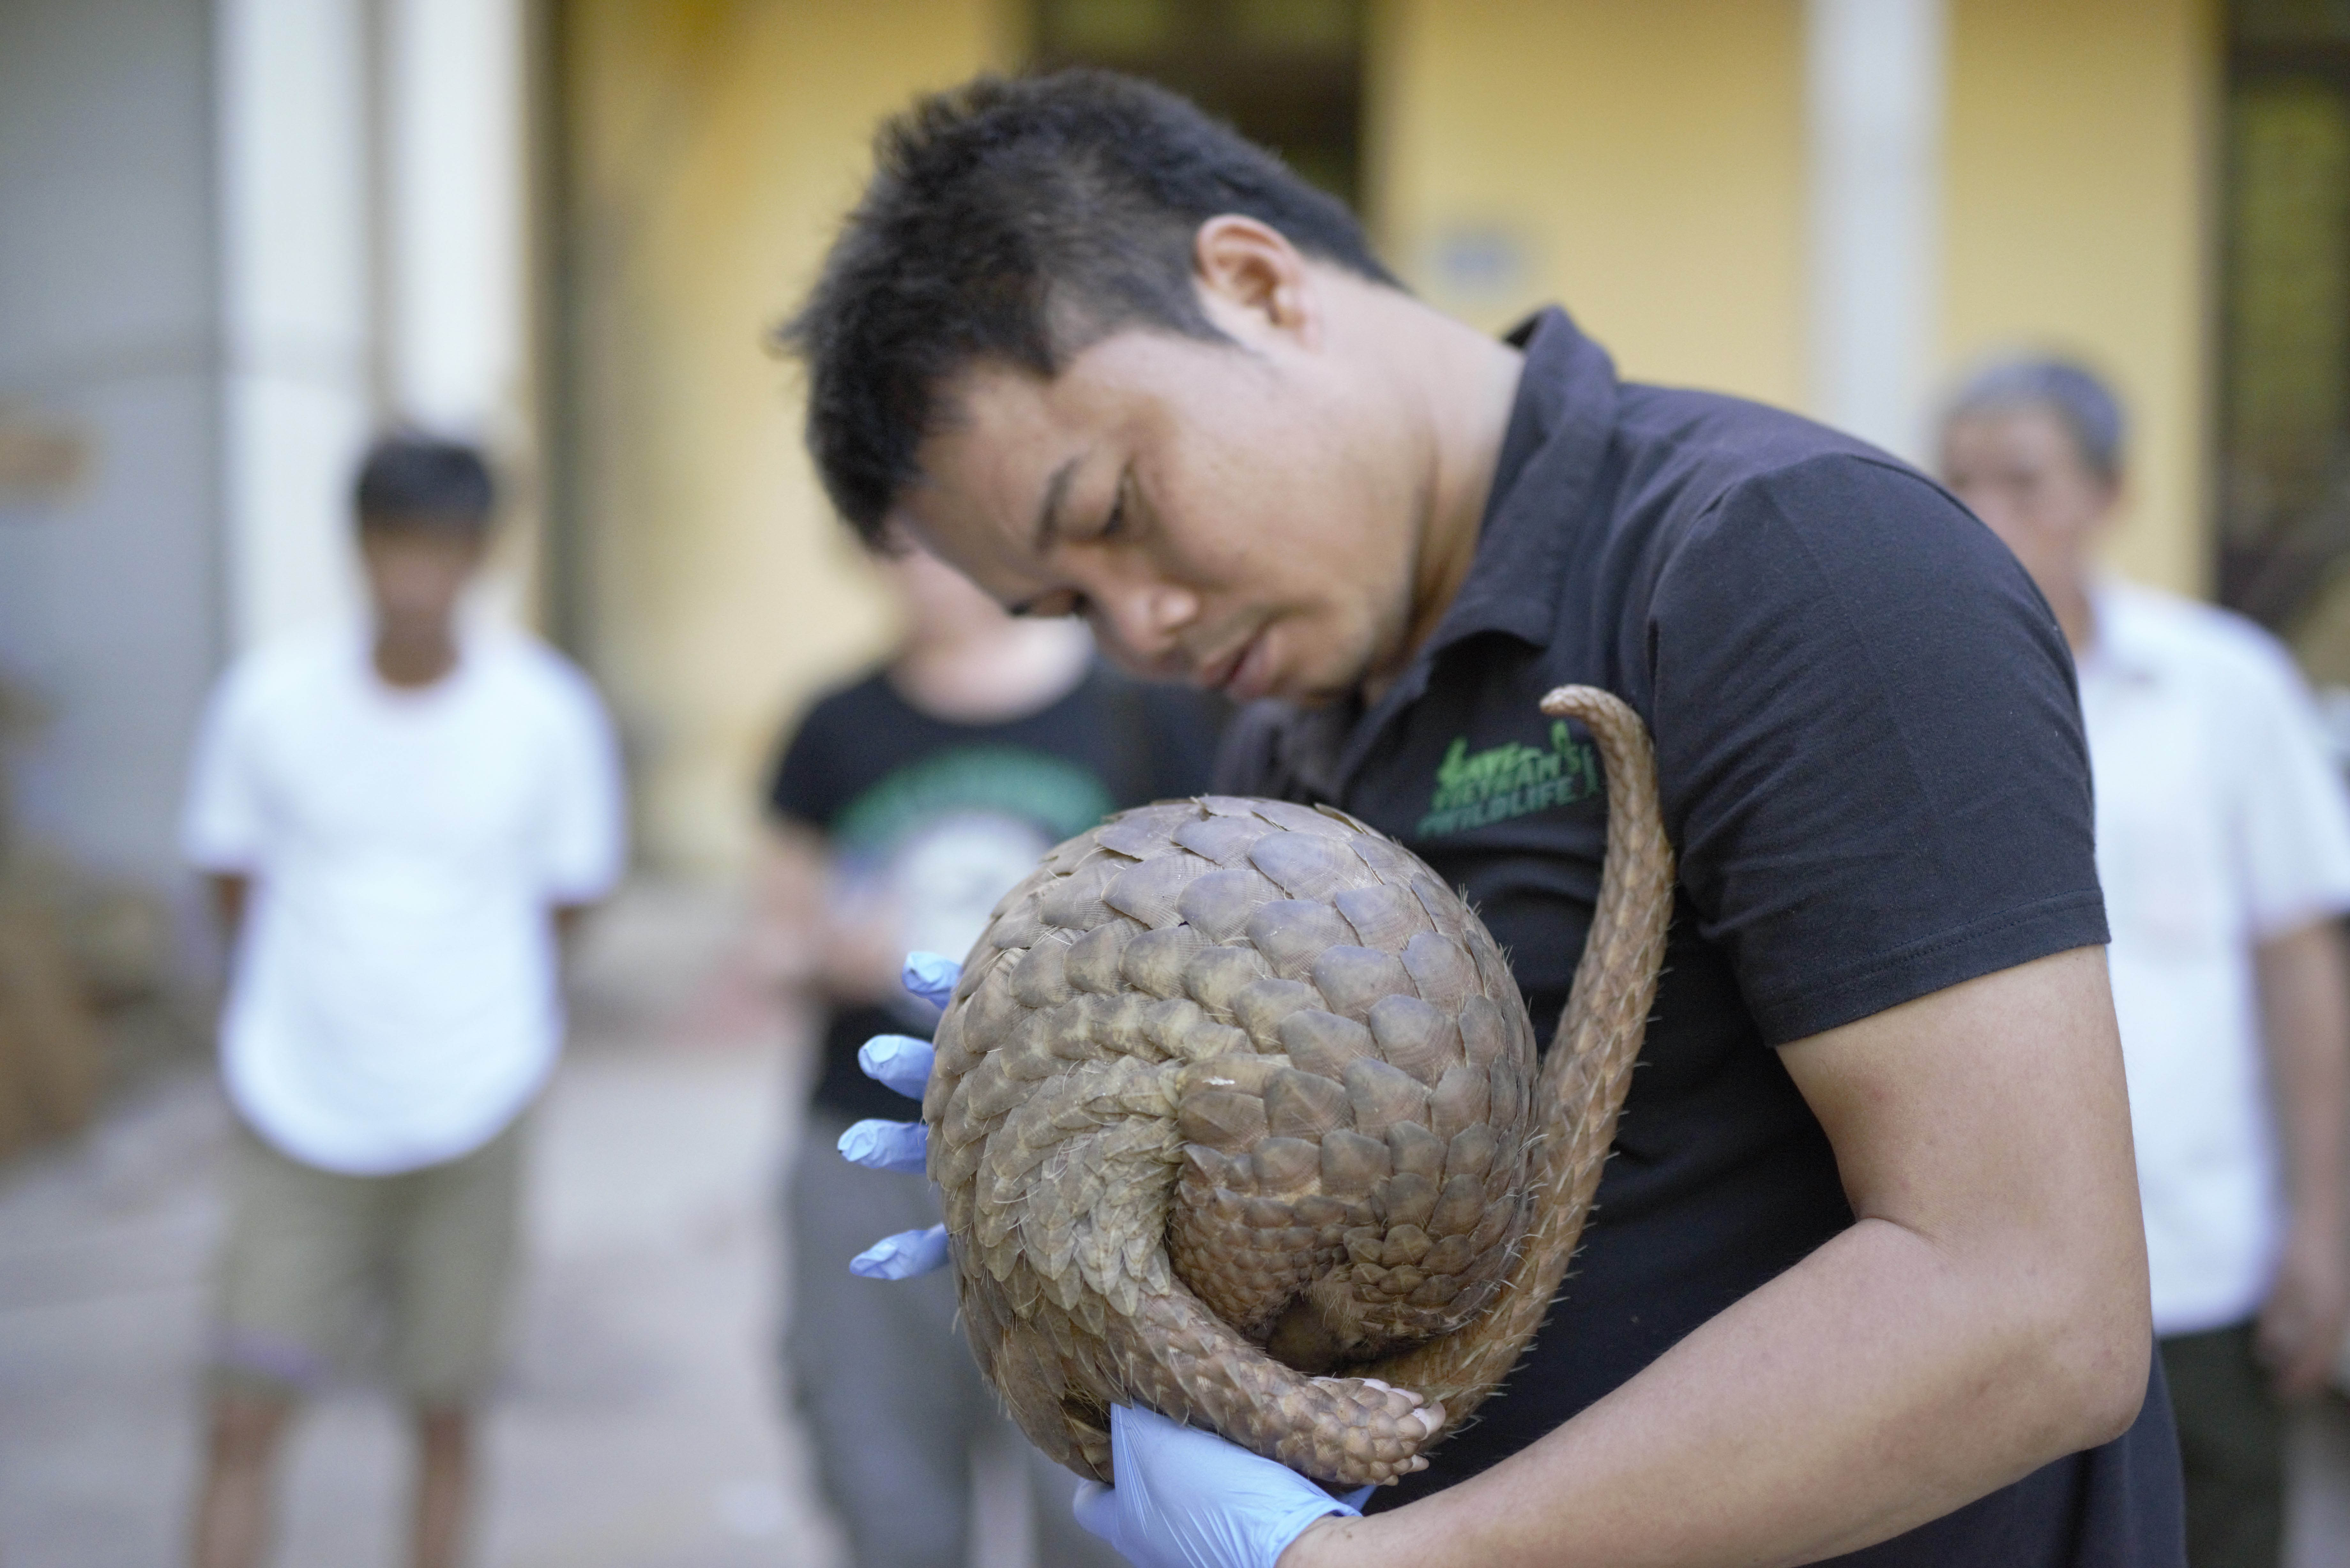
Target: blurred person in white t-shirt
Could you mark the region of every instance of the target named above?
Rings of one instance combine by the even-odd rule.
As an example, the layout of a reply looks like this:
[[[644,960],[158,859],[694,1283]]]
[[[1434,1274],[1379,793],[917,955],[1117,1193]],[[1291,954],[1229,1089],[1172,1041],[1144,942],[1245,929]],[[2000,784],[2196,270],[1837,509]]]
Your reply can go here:
[[[1946,482],[2016,554],[2050,603],[2074,650],[2095,791],[2096,856],[2111,932],[2108,961],[2126,1070],[2149,1259],[2153,1317],[2180,1430],[2191,1568],[2277,1563],[2282,1534],[2282,1405],[2323,1387],[2341,1344],[2350,1304],[2350,1220],[2345,1216],[2345,1146],[2350,1128],[2350,1011],[2338,919],[2350,906],[2350,812],[2305,685],[2280,643],[2241,616],[2101,575],[2091,556],[2123,497],[2123,421],[2117,402],[2094,375],[2062,360],[2018,359],[1985,367],[1959,390],[1944,417],[1941,457]]]
[[[238,1123],[230,1171],[230,1229],[218,1263],[207,1469],[192,1554],[199,1568],[252,1568],[265,1550],[274,1458],[296,1407],[376,1329],[390,1377],[412,1413],[418,1447],[411,1550],[417,1568],[446,1568],[461,1558],[472,1489],[471,1415],[498,1371],[518,1224],[522,1120],[556,1059],[563,1030],[557,965],[560,931],[617,879],[624,855],[619,774],[608,719],[588,680],[550,649],[522,634],[461,628],[458,605],[484,559],[494,502],[488,469],[469,446],[400,435],[374,447],[357,483],[358,535],[371,613],[367,625],[269,645],[236,661],[213,693],[194,759],[183,827],[184,852],[207,877],[234,950],[221,1034],[222,1071]]]

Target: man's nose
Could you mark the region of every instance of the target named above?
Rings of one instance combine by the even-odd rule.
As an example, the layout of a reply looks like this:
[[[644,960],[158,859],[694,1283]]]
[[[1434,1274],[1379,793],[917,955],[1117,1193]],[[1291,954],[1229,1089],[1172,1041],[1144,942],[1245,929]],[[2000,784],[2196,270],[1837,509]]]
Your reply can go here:
[[[1097,599],[1107,611],[1109,639],[1130,663],[1156,674],[1183,674],[1180,634],[1196,620],[1201,610],[1198,597],[1186,588],[1164,583],[1139,584]]]

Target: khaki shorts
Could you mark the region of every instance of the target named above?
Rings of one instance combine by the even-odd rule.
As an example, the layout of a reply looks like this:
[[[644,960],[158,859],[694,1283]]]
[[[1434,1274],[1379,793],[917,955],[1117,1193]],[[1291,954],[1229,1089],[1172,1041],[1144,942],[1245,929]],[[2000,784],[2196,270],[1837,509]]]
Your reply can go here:
[[[240,1126],[230,1160],[230,1229],[219,1262],[213,1370],[218,1386],[271,1397],[294,1397],[313,1390],[338,1370],[375,1361],[412,1404],[428,1408],[466,1405],[486,1391],[502,1363],[507,1303],[515,1261],[523,1127],[519,1121],[480,1149],[448,1163],[389,1177],[349,1176],[321,1170],[287,1158]]]

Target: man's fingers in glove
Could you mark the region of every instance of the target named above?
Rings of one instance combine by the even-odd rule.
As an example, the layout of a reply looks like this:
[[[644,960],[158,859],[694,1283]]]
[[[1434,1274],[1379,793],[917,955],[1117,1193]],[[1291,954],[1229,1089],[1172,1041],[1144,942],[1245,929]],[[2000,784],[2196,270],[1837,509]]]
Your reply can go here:
[[[909,954],[903,967],[902,982],[906,990],[917,997],[942,1009],[947,1006],[962,968],[958,961],[935,952],[915,951]]]
[[[926,1168],[927,1129],[922,1124],[868,1119],[855,1124],[838,1139],[839,1151],[851,1161],[873,1168],[919,1174]],[[849,1271],[859,1277],[899,1281],[933,1271],[946,1264],[950,1252],[943,1225],[885,1237],[852,1260]],[[858,1054],[861,1069],[893,1090],[918,1098],[924,1094],[935,1054],[930,1044],[905,1035],[882,1035],[868,1041]],[[949,1002],[962,966],[936,953],[912,952],[906,959],[901,981],[911,994],[941,1008]]]
[[[1092,1534],[1107,1542],[1112,1541],[1115,1523],[1116,1499],[1112,1486],[1095,1480],[1086,1480],[1078,1482],[1072,1501],[1072,1512],[1079,1525]]]
[[[947,1263],[949,1253],[945,1226],[938,1225],[924,1231],[910,1231],[886,1237],[852,1260],[849,1271],[858,1277],[885,1280],[902,1280],[934,1271]]]
[[[869,1168],[919,1174],[926,1170],[928,1129],[924,1124],[866,1118],[854,1124],[840,1136],[837,1146],[841,1155],[851,1162]]]
[[[858,1058],[861,1071],[897,1093],[920,1100],[923,1096],[934,1058],[934,1048],[930,1042],[901,1034],[884,1034],[868,1039],[859,1049]]]
[[[1312,1523],[1328,1514],[1354,1515],[1357,1511],[1297,1473],[1211,1434],[1186,1427],[1148,1410],[1112,1407],[1113,1485],[1081,1487],[1071,1506],[1079,1523],[1141,1568],[1274,1568],[1284,1551]]]

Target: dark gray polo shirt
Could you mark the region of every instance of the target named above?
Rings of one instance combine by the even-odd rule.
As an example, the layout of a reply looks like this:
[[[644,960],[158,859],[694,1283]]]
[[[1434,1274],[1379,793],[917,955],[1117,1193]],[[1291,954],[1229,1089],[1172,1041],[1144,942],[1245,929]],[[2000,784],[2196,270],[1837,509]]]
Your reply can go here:
[[[1726,397],[1617,382],[1608,357],[1554,309],[1518,330],[1526,365],[1470,576],[1430,642],[1380,702],[1302,713],[1263,703],[1237,723],[1220,766],[1219,789],[1336,804],[1409,845],[1471,899],[1508,953],[1546,1049],[1590,922],[1604,843],[1605,791],[1587,736],[1537,711],[1541,693],[1574,681],[1614,691],[1650,726],[1680,886],[1658,1005],[1582,1252],[1527,1363],[1424,1474],[1380,1494],[1386,1507],[1454,1482],[1528,1445],[1636,1374],[1684,1334],[1853,1223],[1827,1140],[1772,1049],[1968,979],[2107,939],[2093,852],[2090,783],[2069,654],[2051,612],[2010,553],[1946,492],[1881,452],[1786,413]],[[2158,1372],[2143,1416],[2118,1442],[2058,1462],[1935,1523],[1841,1561],[1867,1564],[2161,1565],[2183,1563],[2177,1449]]]

